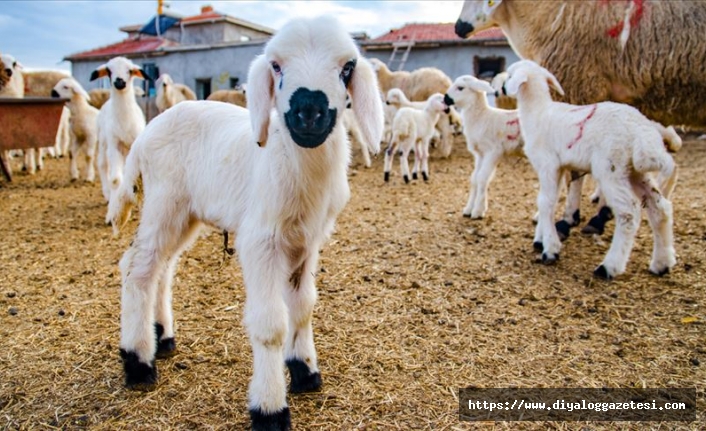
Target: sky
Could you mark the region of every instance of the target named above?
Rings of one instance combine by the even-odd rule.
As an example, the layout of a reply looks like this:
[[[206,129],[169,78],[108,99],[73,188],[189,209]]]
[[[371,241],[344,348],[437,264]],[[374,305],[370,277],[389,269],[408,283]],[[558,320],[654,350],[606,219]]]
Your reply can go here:
[[[62,60],[68,55],[121,41],[127,35],[119,31],[121,26],[146,23],[156,14],[157,0],[95,0],[73,1],[57,0],[47,1],[37,0],[15,1],[1,0],[0,5],[0,53],[12,54],[26,69],[57,69],[70,71],[70,63]],[[424,23],[456,22],[462,6],[462,1],[434,1],[430,0],[414,1],[393,0],[379,1],[337,1],[319,0],[299,1],[287,0],[249,1],[245,0],[233,1],[184,1],[172,0],[167,2],[170,11],[186,16],[199,14],[202,5],[211,5],[217,11],[277,30],[291,17],[336,14],[350,32],[364,31],[371,37],[376,37],[410,22]]]

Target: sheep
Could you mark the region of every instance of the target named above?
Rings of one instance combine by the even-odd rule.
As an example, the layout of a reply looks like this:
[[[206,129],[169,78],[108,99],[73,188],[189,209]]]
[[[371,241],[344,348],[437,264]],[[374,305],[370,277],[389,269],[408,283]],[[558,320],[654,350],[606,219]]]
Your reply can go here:
[[[4,65],[4,74],[7,78],[7,82],[0,91],[0,97],[15,98],[20,98],[24,97],[24,81],[22,72],[23,66],[12,55],[6,54],[0,55],[0,59]]]
[[[635,108],[628,105],[612,102],[602,102],[589,105],[575,105],[553,101],[550,95],[550,86],[560,94],[564,92],[558,80],[548,70],[529,60],[523,60],[509,67],[509,78],[506,84],[507,94],[516,95],[522,136],[525,142],[525,153],[539,177],[540,189],[537,201],[539,217],[534,240],[535,247],[542,250],[542,262],[553,263],[558,259],[561,244],[552,220],[559,180],[562,170],[569,169],[592,173],[616,218],[616,228],[610,248],[602,263],[593,271],[597,277],[609,279],[624,273],[639,225],[641,204],[647,209],[648,217],[653,232],[654,246],[649,271],[656,275],[667,274],[676,263],[673,240],[672,205],[669,198],[676,184],[677,168],[663,141],[675,152],[682,144],[673,129],[667,129],[648,119]],[[659,188],[650,172],[656,172],[660,175]]]
[[[426,67],[417,69],[411,72],[403,71],[392,72],[383,62],[372,57],[370,60],[377,74],[378,82],[383,94],[387,94],[388,91],[393,88],[400,88],[410,101],[425,101],[432,95],[436,93],[444,93],[451,83],[451,79],[440,70],[432,67]]]
[[[649,118],[664,124],[681,124],[697,127],[706,126],[706,74],[701,67],[690,66],[706,64],[706,41],[693,35],[706,34],[706,9],[702,2],[680,1],[580,1],[550,2],[539,0],[466,0],[455,26],[456,35],[464,38],[492,26],[499,26],[505,33],[512,47],[521,58],[533,60],[553,73],[568,88],[561,100],[573,104],[590,104],[608,100],[630,104],[638,109]],[[602,233],[605,220],[597,216],[589,224],[588,233]],[[576,187],[580,196],[580,182],[572,182],[571,188]],[[665,29],[669,29],[669,37],[664,36]]]
[[[115,57],[92,72],[90,79],[92,81],[102,77],[107,77],[111,80],[110,97],[100,110],[97,118],[98,136],[98,168],[104,198],[109,203],[122,181],[124,163],[131,146],[137,136],[145,127],[146,121],[143,113],[135,99],[135,89],[133,83],[135,77],[143,79],[147,77],[143,70],[129,60],[123,57]]]
[[[441,155],[445,158],[449,156],[453,148],[453,142],[456,136],[462,128],[460,117],[454,108],[450,107],[448,113],[442,112],[435,126],[436,132],[434,138],[440,141]],[[410,107],[418,109],[423,109],[425,105],[426,101],[421,101],[411,102],[400,88],[391,88],[386,95],[386,104],[392,107],[390,124],[397,111],[402,107]]]
[[[422,110],[409,107],[401,107],[395,115],[392,125],[392,138],[385,152],[384,171],[384,181],[388,183],[395,151],[399,147],[402,152],[400,163],[403,177],[406,184],[410,182],[409,169],[407,158],[413,148],[415,155],[412,178],[417,180],[417,173],[421,170],[424,181],[428,181],[429,172],[428,167],[428,153],[429,143],[434,133],[434,127],[443,111],[448,113],[449,107],[444,102],[444,96],[439,92],[429,97]]]
[[[174,83],[170,75],[166,74],[161,74],[156,83],[157,90],[156,99],[156,105],[160,113],[180,102],[186,100],[196,100],[196,95],[189,87],[183,84]]]
[[[99,110],[89,104],[90,96],[74,78],[65,78],[58,82],[52,91],[52,96],[70,99],[67,106],[71,113],[70,122],[71,143],[70,152],[70,176],[72,181],[79,179],[78,164],[78,158],[79,152],[83,152],[85,156],[86,167],[85,178],[87,182],[93,182],[95,178],[95,157],[98,143],[97,120]]]
[[[89,97],[89,102],[94,108],[100,109],[106,103],[110,96],[110,90],[106,89],[96,88],[97,89],[92,89],[88,91]]]
[[[498,109],[488,105],[486,93],[491,93],[495,90],[486,82],[469,75],[464,75],[457,78],[445,93],[445,104],[460,108],[464,126],[463,130],[466,140],[468,150],[474,155],[474,169],[470,179],[471,191],[466,205],[463,211],[463,216],[478,219],[485,217],[488,207],[488,199],[487,194],[489,185],[493,178],[497,166],[504,156],[523,156],[523,144],[517,110]]]
[[[216,101],[233,104],[237,106],[246,107],[247,103],[246,94],[244,90],[232,89],[234,90],[218,90],[210,94],[207,98],[207,100]]]
[[[500,109],[511,110],[517,110],[517,104],[515,99],[511,97],[506,95],[503,86],[508,77],[507,72],[502,72],[495,75],[491,81],[490,86],[494,89],[495,103],[495,107]]]
[[[315,18],[299,18],[286,23],[267,43],[263,53],[251,63],[248,76],[248,109],[211,101],[186,101],[155,117],[136,141],[128,156],[124,179],[109,206],[109,217],[115,227],[122,226],[129,216],[129,208],[134,202],[133,185],[141,174],[144,191],[140,222],[133,242],[120,261],[122,277],[121,350],[127,386],[149,386],[156,384],[155,358],[174,353],[175,345],[171,305],[171,285],[179,255],[195,240],[202,225],[214,225],[220,230],[237,233],[236,244],[246,290],[244,321],[253,348],[254,370],[249,389],[249,409],[253,429],[284,430],[290,427],[283,363],[290,371],[292,393],[317,390],[322,384],[313,340],[312,314],[317,294],[314,279],[320,248],[332,232],[336,218],[350,197],[346,171],[350,160],[350,145],[340,121],[349,91],[365,142],[377,151],[383,127],[382,106],[374,72],[340,22],[327,16]]]
[[[56,84],[61,80],[69,77],[69,75],[63,72],[54,70],[38,70],[30,71],[24,70],[22,71],[25,88],[25,97],[51,97],[51,93]],[[63,109],[61,116],[54,146],[48,148],[34,149],[30,150],[29,155],[31,159],[37,156],[37,167],[43,168],[42,158],[44,153],[48,152],[55,157],[62,157],[67,154],[70,142],[69,126],[69,120],[70,114],[68,109]]]
[[[5,66],[4,62],[2,60],[2,56],[0,53],[0,91],[2,91],[7,84],[8,84],[10,80],[10,76],[8,74],[8,70],[9,68]]]

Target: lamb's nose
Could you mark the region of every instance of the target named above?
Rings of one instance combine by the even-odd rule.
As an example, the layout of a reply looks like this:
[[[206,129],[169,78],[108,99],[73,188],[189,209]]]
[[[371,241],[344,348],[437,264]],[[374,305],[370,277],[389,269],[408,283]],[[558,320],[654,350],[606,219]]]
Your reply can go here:
[[[312,105],[306,105],[301,109],[296,112],[297,117],[301,120],[302,124],[307,128],[310,128],[314,126],[316,121],[320,118],[323,112],[320,106]]]
[[[125,88],[126,86],[126,82],[121,78],[116,78],[114,82],[114,86],[118,89],[121,90]]]

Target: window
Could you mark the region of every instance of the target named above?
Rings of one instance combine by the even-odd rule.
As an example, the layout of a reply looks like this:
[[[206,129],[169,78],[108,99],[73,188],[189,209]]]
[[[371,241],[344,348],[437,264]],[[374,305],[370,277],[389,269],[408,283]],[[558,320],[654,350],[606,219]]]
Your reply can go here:
[[[158,66],[154,63],[144,63],[141,67],[147,76],[143,84],[143,89],[146,95],[150,97],[156,97],[155,81],[159,78],[159,70]]]
[[[196,80],[196,91],[197,99],[202,100],[206,99],[211,93],[211,78],[200,78]]]
[[[505,57],[482,57],[474,56],[474,75],[480,79],[490,80],[497,74],[505,70]]]
[[[229,89],[234,89],[239,85],[240,81],[238,77],[230,77],[229,82]]]

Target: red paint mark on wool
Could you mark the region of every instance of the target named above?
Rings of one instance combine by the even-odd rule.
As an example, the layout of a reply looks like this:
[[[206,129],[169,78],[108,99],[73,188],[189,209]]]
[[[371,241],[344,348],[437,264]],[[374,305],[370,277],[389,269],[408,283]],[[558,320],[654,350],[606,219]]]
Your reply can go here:
[[[579,132],[575,138],[569,143],[568,148],[570,149],[580,141],[583,136],[584,129],[588,121],[592,118],[595,113],[597,109],[597,104],[593,104],[595,105],[577,107],[571,110],[573,112],[583,110],[587,108],[591,108],[591,110],[587,116],[582,120],[575,125],[579,128]]]
[[[631,28],[636,26],[644,15],[644,0],[631,0],[634,4],[634,10],[629,20]],[[620,22],[606,31],[607,35],[612,38],[617,38],[621,33],[623,29],[625,24],[622,19]],[[606,3],[612,0],[602,0],[600,4],[608,4]]]
[[[515,134],[510,134],[506,135],[507,139],[512,141],[517,140],[520,136],[521,133],[519,127],[519,120],[520,119],[516,118],[515,119],[507,121],[506,124],[508,126],[513,126],[513,125],[517,127],[517,130]]]

